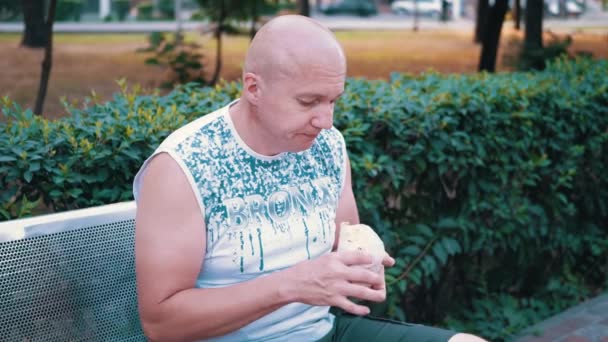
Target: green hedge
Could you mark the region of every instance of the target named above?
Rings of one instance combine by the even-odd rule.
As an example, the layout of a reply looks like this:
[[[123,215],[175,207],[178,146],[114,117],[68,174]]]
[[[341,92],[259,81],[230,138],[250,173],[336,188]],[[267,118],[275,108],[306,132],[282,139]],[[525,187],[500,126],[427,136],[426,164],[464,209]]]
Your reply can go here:
[[[392,317],[476,332],[494,341],[509,340],[517,331],[608,286],[608,155],[608,62],[579,59],[575,61],[557,60],[541,73],[454,75],[393,75],[389,82],[349,79],[346,92],[335,108],[335,125],[344,133],[351,157],[355,192],[363,221],[377,228],[399,263],[387,272],[389,297],[386,303],[374,307],[374,312]],[[174,129],[228,103],[240,93],[240,84],[232,83],[201,89],[189,84],[165,96],[143,95],[136,89],[128,90],[122,83],[122,91],[110,102],[100,103],[93,98],[81,110],[68,106],[72,116],[52,122],[39,118],[4,98],[5,123],[0,123],[0,189],[1,217],[10,218],[28,213],[38,199],[49,209],[59,211],[132,199],[131,180],[144,159]]]
[[[153,95],[141,95],[138,89],[128,91],[121,81],[122,90],[112,101],[101,104],[94,97],[86,100],[93,102],[85,109],[68,108],[71,114],[69,118],[51,121],[36,116],[29,110],[24,110],[7,98],[3,98],[4,112],[8,117],[7,123],[0,124],[2,135],[0,139],[0,187],[7,189],[0,194],[0,216],[15,217],[21,210],[20,206],[23,197],[30,201],[41,198],[44,205],[54,211],[61,211],[123,201],[132,200],[131,187],[133,176],[144,160],[172,130],[226,103],[230,97],[237,95],[237,86],[233,85],[222,88],[197,89],[193,84],[164,97]]]
[[[446,322],[453,328],[480,332],[492,341],[507,339],[520,329],[608,286],[608,183],[605,176],[608,162],[608,63],[580,59],[576,63],[560,60],[541,73],[483,74],[472,76],[445,76],[429,73],[420,78],[396,75],[388,82],[353,81],[337,112],[337,123],[344,133],[350,149],[362,217],[379,229],[400,262],[389,271],[392,294],[385,309],[393,316],[428,322]]]
[[[57,3],[55,18],[56,21],[80,21],[83,7],[83,0],[59,0]]]
[[[127,17],[131,8],[130,4],[130,0],[113,0],[112,3],[113,10],[116,14],[116,19],[119,21],[124,21]]]
[[[22,20],[23,14],[22,5],[20,0],[4,0],[0,2],[0,22],[9,21],[9,22],[18,21]]]
[[[153,15],[154,5],[150,2],[142,2],[137,5],[137,20],[151,20],[153,19]]]

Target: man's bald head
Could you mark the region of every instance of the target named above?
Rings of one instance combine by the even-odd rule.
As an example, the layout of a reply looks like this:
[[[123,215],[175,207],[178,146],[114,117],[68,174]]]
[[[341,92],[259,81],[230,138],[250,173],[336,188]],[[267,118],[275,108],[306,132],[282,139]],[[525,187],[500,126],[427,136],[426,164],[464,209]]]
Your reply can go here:
[[[315,67],[315,65],[326,65],[330,63],[341,69],[335,71],[346,73],[346,61],[342,48],[331,31],[319,23],[307,17],[295,15],[286,15],[272,19],[258,31],[250,46],[245,60],[244,73],[253,73],[272,80],[277,77],[294,77],[299,73]]]

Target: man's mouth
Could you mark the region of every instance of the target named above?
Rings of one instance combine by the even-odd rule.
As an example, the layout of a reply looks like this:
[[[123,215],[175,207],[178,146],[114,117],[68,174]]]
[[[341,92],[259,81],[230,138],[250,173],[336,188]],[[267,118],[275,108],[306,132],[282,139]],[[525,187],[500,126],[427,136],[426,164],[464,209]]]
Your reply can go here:
[[[315,139],[318,135],[320,133],[303,133],[301,134],[311,139]]]

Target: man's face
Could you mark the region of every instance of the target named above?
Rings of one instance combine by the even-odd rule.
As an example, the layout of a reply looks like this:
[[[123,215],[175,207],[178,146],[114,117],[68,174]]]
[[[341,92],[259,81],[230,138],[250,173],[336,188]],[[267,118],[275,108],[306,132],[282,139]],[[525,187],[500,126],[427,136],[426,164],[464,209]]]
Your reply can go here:
[[[318,134],[324,129],[330,129],[333,125],[333,114],[335,102],[344,91],[345,71],[343,66],[328,63],[310,65],[305,71],[292,72],[290,77],[283,75],[270,80],[263,80],[260,84],[260,96],[258,104],[258,118],[274,143],[282,152],[298,152],[308,149],[313,143]]]

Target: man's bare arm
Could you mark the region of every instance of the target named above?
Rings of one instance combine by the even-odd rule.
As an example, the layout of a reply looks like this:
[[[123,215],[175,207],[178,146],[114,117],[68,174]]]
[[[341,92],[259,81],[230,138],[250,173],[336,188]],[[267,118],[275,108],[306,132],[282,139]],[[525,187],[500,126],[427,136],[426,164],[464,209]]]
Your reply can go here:
[[[335,221],[336,228],[335,241],[333,247],[333,251],[337,250],[339,238],[340,226],[341,222],[347,222],[350,224],[360,224],[357,206],[352,187],[351,167],[348,155],[345,155],[346,159],[345,182],[338,204]]]
[[[274,282],[280,282],[279,276],[258,278],[254,284],[241,284],[226,288],[201,290],[194,287],[205,256],[206,244],[206,233],[205,224],[196,199],[184,174],[175,161],[167,154],[160,154],[153,159],[147,168],[138,205],[136,221],[136,265],[138,296],[143,327],[147,335],[153,340],[189,340],[225,334],[241,327],[286,304]],[[255,286],[257,295],[251,295],[250,286]]]
[[[347,222],[350,224],[358,224],[360,221],[356,201],[352,188],[352,182],[351,167],[349,158],[346,155],[346,162],[345,183],[339,201],[335,219],[336,229],[335,240],[333,248],[334,252],[338,249],[340,232],[340,226],[342,222]],[[395,260],[387,254],[381,263],[388,268],[395,264]],[[382,284],[373,288],[375,289],[385,291],[384,274],[382,274]]]

